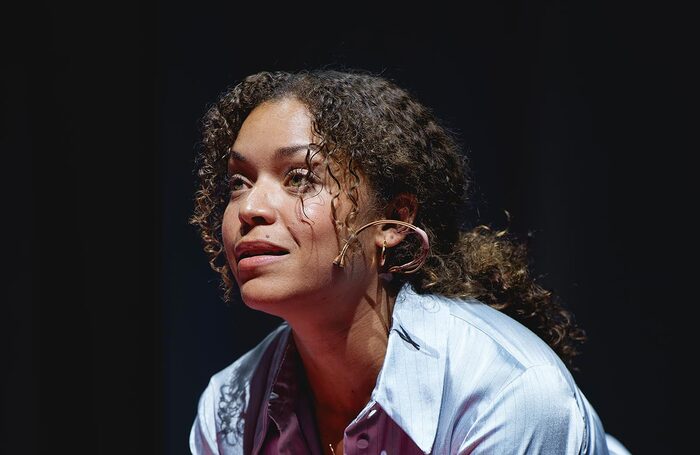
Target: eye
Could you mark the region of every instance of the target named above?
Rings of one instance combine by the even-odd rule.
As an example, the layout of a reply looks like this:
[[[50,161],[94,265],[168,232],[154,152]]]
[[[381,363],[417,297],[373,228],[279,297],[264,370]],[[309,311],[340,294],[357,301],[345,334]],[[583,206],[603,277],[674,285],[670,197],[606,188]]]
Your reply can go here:
[[[246,184],[244,178],[239,174],[234,174],[227,177],[229,192],[232,194],[239,191],[244,190]]]
[[[306,169],[302,168],[296,168],[291,170],[287,174],[287,181],[288,185],[296,191],[303,191],[311,187],[315,180],[312,173],[308,173],[310,172]]]

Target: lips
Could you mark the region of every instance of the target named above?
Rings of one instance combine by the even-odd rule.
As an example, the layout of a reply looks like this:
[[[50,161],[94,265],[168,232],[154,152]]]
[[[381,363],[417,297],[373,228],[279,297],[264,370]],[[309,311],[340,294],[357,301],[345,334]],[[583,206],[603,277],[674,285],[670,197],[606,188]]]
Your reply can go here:
[[[234,254],[238,261],[249,257],[260,256],[279,256],[289,254],[288,250],[278,245],[269,242],[256,240],[249,240],[247,241],[242,241],[235,247]]]
[[[273,251],[251,252],[253,251],[246,252],[241,254],[238,259],[241,260],[250,257],[264,255],[271,255],[278,256],[288,254],[288,252],[284,251],[276,250],[278,251]]]

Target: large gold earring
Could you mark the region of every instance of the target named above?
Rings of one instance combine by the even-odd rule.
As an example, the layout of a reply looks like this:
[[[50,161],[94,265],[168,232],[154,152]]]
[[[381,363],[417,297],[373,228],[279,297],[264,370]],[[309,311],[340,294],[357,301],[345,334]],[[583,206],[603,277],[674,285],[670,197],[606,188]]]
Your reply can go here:
[[[423,264],[427,258],[430,249],[428,236],[423,230],[412,224],[398,220],[386,219],[382,219],[367,223],[358,229],[349,236],[339,254],[335,259],[333,263],[339,267],[344,267],[344,257],[351,242],[357,239],[357,234],[364,229],[376,224],[396,224],[413,229],[421,238],[422,242],[421,251],[419,255],[411,261],[403,265],[390,267],[387,272],[398,272],[407,274],[416,272]]]
[[[380,256],[380,266],[384,266],[386,258],[385,255],[386,248],[387,242],[386,244],[386,239],[384,239]]]

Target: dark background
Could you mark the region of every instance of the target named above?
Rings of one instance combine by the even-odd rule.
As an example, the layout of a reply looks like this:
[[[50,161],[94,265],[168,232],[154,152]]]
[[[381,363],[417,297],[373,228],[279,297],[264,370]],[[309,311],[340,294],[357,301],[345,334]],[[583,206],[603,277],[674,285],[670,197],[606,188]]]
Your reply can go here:
[[[684,333],[679,322],[690,318],[692,279],[681,278],[692,263],[694,232],[686,222],[694,204],[684,199],[694,182],[681,158],[698,148],[680,135],[690,124],[688,31],[683,12],[617,3],[523,1],[473,6],[454,12],[437,5],[381,10],[349,4],[315,10],[236,7],[213,1],[190,4],[122,2],[97,8],[90,3],[33,4],[3,17],[2,135],[5,255],[12,271],[3,290],[0,449],[1,453],[188,453],[187,440],[199,397],[210,376],[256,344],[279,321],[243,307],[225,307],[193,226],[188,226],[194,188],[193,166],[200,118],[220,92],[253,71],[328,67],[365,69],[384,74],[412,92],[460,135],[474,171],[473,204],[466,218],[502,229],[505,209],[512,215],[509,231],[529,241],[533,272],[570,307],[589,336],[574,376],[606,427],[634,453],[682,453],[680,403],[674,399],[686,376],[676,370]]]

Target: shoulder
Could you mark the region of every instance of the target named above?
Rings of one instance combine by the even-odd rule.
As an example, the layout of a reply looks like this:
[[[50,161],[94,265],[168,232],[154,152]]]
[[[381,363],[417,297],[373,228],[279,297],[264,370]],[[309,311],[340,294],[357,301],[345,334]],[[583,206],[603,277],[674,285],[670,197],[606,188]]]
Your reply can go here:
[[[285,341],[290,329],[287,323],[283,322],[254,347],[223,369],[212,375],[207,386],[199,398],[197,414],[190,433],[190,447],[193,454],[220,453],[216,449],[224,438],[229,447],[243,447],[245,436],[245,430],[242,426],[243,421],[256,420],[254,403],[261,399],[262,391],[266,389],[268,372],[280,345]]]
[[[518,321],[481,301],[473,298],[452,298],[438,296],[442,303],[448,307],[450,316],[448,350],[450,361],[473,370],[482,371],[485,376],[491,378],[488,383],[492,388],[491,393],[499,393],[507,383],[521,376],[523,380],[531,375],[539,378],[539,386],[552,392],[561,391],[572,396],[577,387],[571,373],[553,349],[541,338]],[[560,387],[552,387],[555,383]]]
[[[567,370],[559,357],[548,344],[533,332],[515,319],[477,299],[469,298],[448,297],[436,294],[429,297],[437,300],[448,309],[450,317],[449,332],[450,346],[461,346],[472,351],[478,348],[481,356],[492,356],[494,361],[503,361],[517,366],[523,371],[529,367],[541,365],[550,365]]]
[[[403,294],[406,298],[399,309],[401,319],[408,330],[412,329],[425,344],[435,348],[435,354],[444,356],[446,380],[445,384],[455,387],[454,392],[464,396],[471,392],[479,395],[481,401],[491,400],[511,381],[531,369],[539,373],[543,389],[554,383],[562,383],[570,396],[575,392],[576,385],[570,373],[559,357],[547,343],[518,321],[474,298],[451,297],[432,293],[418,294],[408,288]]]
[[[549,345],[521,323],[477,299],[449,297],[436,294],[423,294],[421,298],[439,302],[447,315],[447,365],[445,383],[444,410],[454,424],[451,442],[466,452],[479,448],[518,447],[525,444],[549,453],[568,453],[589,448],[604,435],[601,424],[594,410],[578,387],[571,373]],[[511,428],[508,432],[494,430],[505,427]]]

